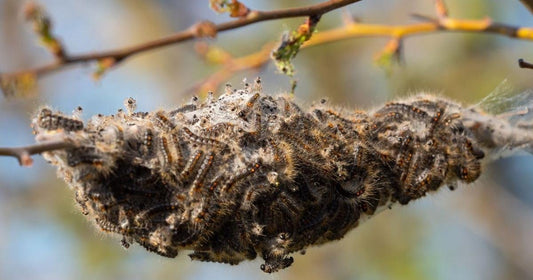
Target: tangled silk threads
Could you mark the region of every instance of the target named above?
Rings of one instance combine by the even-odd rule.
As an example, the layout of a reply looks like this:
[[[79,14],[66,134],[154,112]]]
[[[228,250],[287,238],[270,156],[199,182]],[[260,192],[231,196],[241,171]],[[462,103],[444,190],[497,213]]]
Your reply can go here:
[[[234,264],[260,256],[265,260],[260,269],[266,272],[274,272],[291,265],[293,259],[290,255],[307,247],[338,239],[376,213],[395,204],[406,204],[442,187],[462,182],[471,183],[480,176],[486,153],[503,146],[519,131],[503,120],[434,96],[423,95],[390,103],[369,112],[336,111],[324,103],[303,110],[287,96],[271,96],[262,94],[260,80],[239,90],[228,89],[218,98],[210,97],[205,102],[188,104],[171,111],[136,112],[134,99],[125,101],[126,110],[110,116],[97,115],[84,123],[75,116],[69,116],[44,108],[33,119],[33,128],[38,141],[62,138],[75,144],[74,148],[45,152],[44,157],[58,167],[60,176],[73,188],[82,211],[103,230],[121,235],[124,247],[136,242],[148,250],[167,257],[175,257],[180,250],[192,250],[190,257],[194,260],[220,262]],[[510,131],[504,138],[492,130],[500,124]]]

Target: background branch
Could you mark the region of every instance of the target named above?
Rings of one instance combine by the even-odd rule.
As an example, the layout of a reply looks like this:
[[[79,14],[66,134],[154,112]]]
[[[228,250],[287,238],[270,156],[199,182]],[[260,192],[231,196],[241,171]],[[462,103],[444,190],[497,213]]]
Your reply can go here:
[[[523,60],[524,59],[519,59],[518,62],[520,68],[524,68],[533,69],[533,64],[531,63],[529,63]]]
[[[305,48],[350,39],[366,37],[388,37],[392,39],[381,51],[376,54],[376,61],[383,63],[384,57],[389,60],[397,54],[401,46],[400,41],[406,37],[443,32],[463,32],[484,34],[489,33],[522,40],[533,40],[533,28],[515,26],[493,22],[488,18],[478,20],[458,19],[447,17],[438,1],[437,8],[438,19],[420,15],[414,16],[425,21],[421,23],[404,25],[366,24],[348,20],[344,26],[337,28],[318,32],[300,47]],[[272,48],[276,43],[272,42],[264,45],[260,51],[241,57],[235,58],[216,47],[203,46],[197,49],[200,54],[207,58],[209,52],[208,48],[216,49],[216,53],[223,55],[225,59],[211,58],[209,59],[223,65],[220,69],[197,84],[186,92],[196,91],[200,95],[204,95],[210,91],[214,91],[234,74],[242,71],[260,69],[269,63]],[[520,67],[527,68],[528,63],[521,60]]]
[[[244,15],[237,19],[216,25],[208,21],[204,21],[197,23],[185,30],[166,37],[132,46],[120,49],[76,55],[69,55],[62,46],[62,56],[57,56],[57,60],[49,64],[30,69],[20,71],[3,75],[5,81],[5,77],[11,77],[27,73],[31,73],[38,77],[61,69],[70,65],[95,61],[101,62],[98,68],[104,68],[96,71],[102,72],[129,57],[139,53],[175,44],[187,41],[199,37],[215,37],[217,33],[234,29],[259,22],[287,18],[310,16],[319,16],[323,14],[347,5],[361,1],[362,0],[331,0],[317,4],[303,7],[266,11],[250,10]],[[32,7],[32,12],[36,9]]]
[[[533,0],[520,0],[524,6],[526,6],[531,13],[533,13]]]

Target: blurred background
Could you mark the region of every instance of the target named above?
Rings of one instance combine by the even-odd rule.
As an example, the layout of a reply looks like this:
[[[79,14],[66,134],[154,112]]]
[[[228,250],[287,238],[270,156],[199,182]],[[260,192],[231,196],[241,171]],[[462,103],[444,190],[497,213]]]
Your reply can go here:
[[[445,190],[421,200],[379,215],[350,233],[342,241],[307,250],[306,256],[296,255],[294,265],[272,276],[261,272],[259,260],[234,266],[210,263],[191,262],[184,252],[175,259],[164,259],[135,245],[124,251],[118,239],[99,232],[81,214],[66,183],[56,177],[54,169],[37,156],[31,169],[20,167],[14,158],[0,157],[0,279],[351,279],[533,279],[533,156],[521,155],[499,161],[487,167],[482,178],[475,183],[452,192]],[[326,96],[332,104],[358,108],[367,108],[393,98],[422,90],[439,93],[467,103],[476,103],[506,81],[504,90],[518,93],[533,89],[533,70],[517,68],[517,58],[533,61],[533,42],[514,40],[496,35],[451,33],[436,33],[405,39],[403,63],[388,73],[375,65],[373,58],[386,44],[387,38],[360,38],[303,49],[294,61],[298,83],[295,95],[305,105]],[[0,97],[0,146],[16,146],[34,143],[29,125],[31,116],[40,105],[46,104],[68,113],[79,105],[83,106],[85,119],[96,113],[111,114],[121,107],[124,99],[131,96],[138,100],[138,110],[169,109],[188,101],[194,93],[188,90],[221,67],[208,63],[195,51],[194,41],[136,55],[110,71],[98,82],[91,78],[93,66],[76,66],[40,79],[34,96],[8,99]],[[186,28],[203,18],[219,23],[230,19],[226,14],[218,15],[209,8],[207,1],[156,0],[105,0],[83,1],[40,0],[53,20],[54,30],[70,54],[119,48],[161,37]],[[21,11],[24,1],[0,0],[0,72],[11,72],[48,63],[54,58],[38,44],[30,26],[22,21]],[[433,0],[365,0],[359,3],[324,15],[318,26],[318,31],[341,26],[341,13],[347,10],[365,23],[412,24],[412,12],[434,16]],[[216,39],[200,40],[222,48],[237,57],[258,51],[265,43],[278,40],[282,32],[296,28],[303,18],[260,23],[220,34]],[[497,21],[519,26],[533,26],[533,16],[517,1],[479,0],[447,0],[451,17],[478,19],[488,16]],[[238,87],[243,79],[262,76],[265,92],[272,94],[290,91],[290,78],[280,74],[271,63],[259,71],[240,72],[227,81]],[[267,10],[313,4],[321,1],[242,0],[250,8]]]

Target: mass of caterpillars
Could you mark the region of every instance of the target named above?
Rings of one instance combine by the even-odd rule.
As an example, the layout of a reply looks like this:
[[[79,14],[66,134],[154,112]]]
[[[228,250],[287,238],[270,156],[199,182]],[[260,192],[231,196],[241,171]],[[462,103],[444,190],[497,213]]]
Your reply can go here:
[[[462,123],[460,105],[428,96],[421,96],[401,102],[390,103],[372,112],[337,111],[322,102],[304,111],[287,96],[269,96],[262,93],[259,79],[254,85],[245,85],[244,89],[227,91],[217,99],[212,98],[200,104],[192,103],[172,111],[135,112],[134,100],[126,101],[126,110],[110,116],[95,116],[85,125],[75,117],[69,117],[45,108],[35,118],[33,125],[38,140],[59,133],[77,144],[76,148],[45,153],[45,157],[59,167],[59,173],[76,191],[76,199],[84,213],[103,230],[121,235],[125,248],[136,242],[148,250],[167,257],[174,257],[182,250],[192,250],[189,256],[194,260],[234,264],[260,256],[265,260],[260,269],[266,272],[275,272],[292,264],[291,254],[312,246],[341,238],[350,230],[377,212],[396,203],[405,204],[443,186],[462,181],[469,183],[477,179],[481,172],[480,160],[485,155]]]

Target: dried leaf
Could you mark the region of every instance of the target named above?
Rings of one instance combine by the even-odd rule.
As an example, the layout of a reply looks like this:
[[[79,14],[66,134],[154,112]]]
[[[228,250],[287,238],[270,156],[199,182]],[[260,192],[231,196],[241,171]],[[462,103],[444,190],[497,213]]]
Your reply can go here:
[[[233,17],[242,17],[246,16],[249,12],[249,10],[245,5],[238,1],[233,1],[233,4],[230,5],[230,16]]]
[[[218,13],[222,13],[226,11],[226,6],[228,2],[227,0],[211,0],[209,1],[210,7],[211,9]]]
[[[210,6],[215,12],[219,13],[223,13],[227,12],[229,13],[231,17],[243,17],[247,15],[250,11],[250,9],[240,2],[236,0],[210,0]]]

